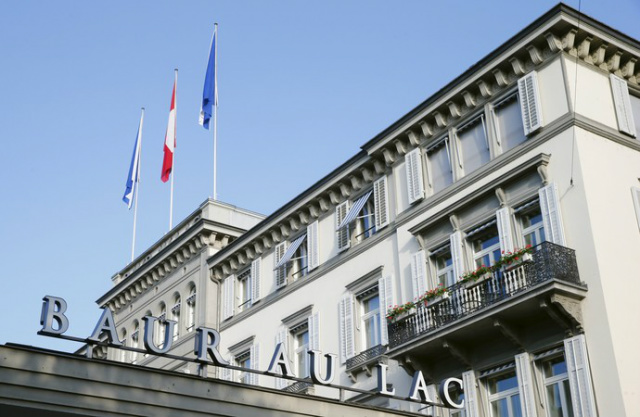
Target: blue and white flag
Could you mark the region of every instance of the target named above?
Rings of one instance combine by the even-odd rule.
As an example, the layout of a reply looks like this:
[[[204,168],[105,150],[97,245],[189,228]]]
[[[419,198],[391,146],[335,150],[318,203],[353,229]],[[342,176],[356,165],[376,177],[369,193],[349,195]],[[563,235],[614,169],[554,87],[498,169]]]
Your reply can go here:
[[[143,109],[135,142],[129,171],[126,184],[126,189],[122,200],[127,204],[129,209],[133,206],[134,193],[136,192],[137,184],[139,183],[140,163],[142,132],[144,113],[144,109]]]
[[[203,126],[204,128],[209,129],[209,123],[213,113],[213,106],[217,106],[218,103],[217,90],[216,65],[217,67],[216,48],[217,24],[215,24],[211,44],[210,51],[204,85],[202,103],[199,120],[199,124]]]

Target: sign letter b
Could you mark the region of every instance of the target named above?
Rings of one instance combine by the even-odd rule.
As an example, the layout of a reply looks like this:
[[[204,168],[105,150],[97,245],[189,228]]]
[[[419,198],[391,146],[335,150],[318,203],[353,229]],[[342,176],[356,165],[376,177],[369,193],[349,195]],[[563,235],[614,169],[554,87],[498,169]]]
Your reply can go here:
[[[43,326],[40,332],[51,335],[61,335],[68,329],[69,323],[68,319],[65,315],[67,304],[65,300],[61,298],[52,296],[45,296],[43,299],[43,303],[40,323]],[[56,325],[54,329],[54,321]]]

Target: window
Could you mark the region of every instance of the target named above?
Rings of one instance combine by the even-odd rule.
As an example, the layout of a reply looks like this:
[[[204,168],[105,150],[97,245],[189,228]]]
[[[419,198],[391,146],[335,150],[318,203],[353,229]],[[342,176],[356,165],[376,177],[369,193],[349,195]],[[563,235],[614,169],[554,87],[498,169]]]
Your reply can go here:
[[[524,246],[530,245],[531,246],[536,246],[545,241],[545,233],[543,223],[543,219],[538,200],[535,200],[513,210],[517,214],[520,221]]]
[[[126,347],[127,345],[127,334],[126,329],[123,329],[122,332],[121,337],[122,345]],[[126,362],[127,360],[127,351],[125,350],[120,350],[120,361],[122,362]]]
[[[466,174],[471,173],[483,165],[490,161],[490,157],[489,143],[486,130],[484,114],[457,129],[457,135],[460,147],[460,151],[461,155],[458,155],[463,169]]]
[[[381,344],[381,316],[380,299],[377,286],[370,289],[357,296],[360,305],[362,344],[363,350],[369,349],[380,344]]]
[[[235,358],[236,365],[243,368],[252,369],[251,362],[251,355],[249,349],[248,351],[243,352]],[[239,379],[240,382],[247,384],[251,383],[250,381],[252,373],[240,372]]]
[[[223,301],[222,320],[228,319],[234,315],[236,311],[239,312],[245,311],[258,301],[260,296],[261,258],[257,258],[252,262],[250,267],[243,270],[236,276],[232,275],[228,277],[223,281],[222,286]]]
[[[522,416],[520,398],[520,394],[515,370],[487,378],[487,384],[491,414],[492,417],[517,417]]]
[[[187,301],[188,310],[187,315],[187,332],[191,332],[194,330],[196,319],[196,288],[193,284],[190,289],[190,294],[186,301]]]
[[[230,363],[239,367],[252,370],[259,369],[259,344],[254,343],[254,337],[252,336],[236,344],[229,348],[231,358]],[[221,368],[222,373],[221,378],[225,380],[236,381],[246,384],[258,385],[259,381],[258,374],[241,370],[232,370],[228,368]]]
[[[432,254],[436,269],[436,284],[446,287],[453,286],[456,282],[456,278],[454,272],[452,257],[449,248],[449,244],[445,247],[441,248],[441,250],[435,251]]]
[[[181,323],[180,319],[181,299],[179,294],[174,295],[174,304],[171,310],[171,314],[172,320],[176,322],[173,331],[173,340],[177,340],[179,338],[180,328]]]
[[[366,192],[357,199],[350,205],[348,200],[336,206],[336,228],[338,240],[338,249],[341,250],[347,249],[353,243],[358,243],[370,237],[375,234],[389,223],[389,216],[387,186],[387,181],[386,177],[382,177],[374,182],[372,189]]]
[[[237,276],[237,284],[239,297],[238,302],[238,311],[242,311],[250,307],[251,303],[251,271],[250,268],[248,268]]]
[[[293,339],[293,349],[296,377],[303,378],[309,377],[309,356],[307,352],[310,348],[309,341],[309,327],[307,321],[301,325],[291,330],[291,332]]]
[[[134,324],[133,331],[131,337],[132,343],[132,347],[135,349],[139,348],[139,322],[135,319]],[[137,363],[137,358],[138,352],[133,351],[132,353],[131,351],[131,361],[133,364]]]
[[[276,246],[274,253],[274,270],[276,285],[278,288],[284,286],[290,281],[296,280],[305,276],[319,265],[318,254],[318,220],[307,226],[306,233],[296,237],[287,242],[283,242]]]
[[[443,189],[453,183],[453,172],[451,162],[450,150],[448,137],[445,137],[427,149],[428,167],[429,174],[428,176],[430,185],[432,188],[434,193]]]
[[[495,104],[493,110],[498,143],[499,143],[503,152],[513,148],[526,140],[526,136],[524,133],[522,119],[517,94],[514,94]]]
[[[156,338],[156,345],[161,349],[164,345],[166,328],[165,324],[166,318],[166,305],[163,303],[161,303],[160,311],[160,315],[158,316],[158,320],[155,322],[157,327],[155,332]]]
[[[539,362],[543,379],[544,386],[547,417],[573,417],[573,412],[570,387],[566,361],[563,354],[561,355],[544,359]]]
[[[476,268],[482,266],[491,266],[501,257],[500,238],[494,220],[468,233],[467,238],[471,243],[473,250],[474,265]]]

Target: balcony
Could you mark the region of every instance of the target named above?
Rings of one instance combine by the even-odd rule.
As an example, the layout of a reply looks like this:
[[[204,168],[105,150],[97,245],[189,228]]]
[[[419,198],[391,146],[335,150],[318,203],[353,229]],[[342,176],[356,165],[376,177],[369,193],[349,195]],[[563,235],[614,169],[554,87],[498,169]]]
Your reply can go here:
[[[535,247],[529,259],[494,272],[475,282],[458,283],[448,288],[448,297],[438,302],[418,305],[414,313],[402,319],[389,323],[389,357],[396,357],[406,353],[413,357],[442,355],[442,350],[455,351],[455,355],[464,363],[468,364],[481,342],[489,340],[486,345],[495,344],[494,340],[501,337],[518,349],[535,342],[536,338],[547,337],[552,327],[559,333],[579,331],[581,324],[579,301],[586,296],[586,285],[580,281],[574,250],[548,242]]]

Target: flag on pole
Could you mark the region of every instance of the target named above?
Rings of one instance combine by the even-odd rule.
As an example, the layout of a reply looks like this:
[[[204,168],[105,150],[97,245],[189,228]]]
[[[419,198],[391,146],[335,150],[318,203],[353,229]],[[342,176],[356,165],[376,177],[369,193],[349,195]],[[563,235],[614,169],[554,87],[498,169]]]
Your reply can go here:
[[[129,209],[131,209],[133,203],[134,193],[136,192],[137,184],[139,183],[140,159],[141,149],[142,129],[144,113],[142,113],[135,142],[129,171],[126,184],[126,189],[122,200],[127,204]]]
[[[217,91],[216,64],[217,66],[216,47],[217,25],[215,23],[210,49],[203,92],[203,97],[199,120],[199,124],[203,126],[204,128],[209,129],[209,123],[213,113],[213,106],[217,106],[218,102]]]
[[[167,182],[172,172],[174,148],[176,147],[176,98],[177,76],[177,72],[174,83],[171,101],[170,111],[168,125],[165,137],[163,163],[162,168],[161,179],[163,182]]]

